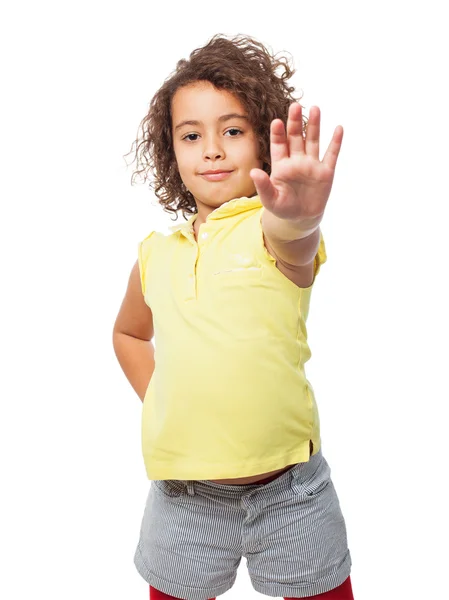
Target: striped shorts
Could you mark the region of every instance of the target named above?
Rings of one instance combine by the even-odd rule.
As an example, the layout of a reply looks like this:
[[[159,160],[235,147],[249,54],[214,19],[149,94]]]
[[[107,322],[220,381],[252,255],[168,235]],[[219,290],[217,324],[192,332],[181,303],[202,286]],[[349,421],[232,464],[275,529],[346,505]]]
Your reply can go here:
[[[248,571],[253,588],[262,594],[275,597],[304,598],[326,592],[339,586],[349,577],[352,563],[347,541],[346,527],[336,492],[330,476],[331,470],[320,449],[308,462],[298,463],[268,483],[240,485],[218,484],[203,480],[156,480],[151,482],[134,559],[134,563],[139,573],[150,585],[166,594],[188,600],[206,600],[223,594],[233,586],[242,556],[246,558]]]

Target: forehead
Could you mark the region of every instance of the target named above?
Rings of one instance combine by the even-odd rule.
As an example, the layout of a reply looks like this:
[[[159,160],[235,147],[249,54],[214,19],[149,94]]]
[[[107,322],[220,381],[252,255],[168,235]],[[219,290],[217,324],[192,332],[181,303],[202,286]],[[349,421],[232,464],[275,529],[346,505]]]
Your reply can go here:
[[[227,112],[236,112],[247,113],[239,99],[230,92],[226,90],[217,89],[209,82],[202,81],[190,84],[177,90],[172,99],[172,116],[173,120],[188,118],[197,119],[212,119],[221,115]]]

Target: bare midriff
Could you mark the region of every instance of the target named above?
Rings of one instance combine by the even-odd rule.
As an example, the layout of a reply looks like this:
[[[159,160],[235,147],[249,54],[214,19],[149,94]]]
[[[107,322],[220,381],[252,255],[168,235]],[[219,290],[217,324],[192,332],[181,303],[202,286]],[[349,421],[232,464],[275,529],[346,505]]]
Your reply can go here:
[[[284,467],[284,468],[266,473],[256,475],[249,477],[231,479],[209,480],[214,483],[222,484],[237,485],[244,485],[258,482],[267,478],[272,477],[274,478],[279,475],[291,468],[294,464]]]
[[[231,479],[209,480],[214,483],[222,484],[237,485],[243,485],[255,483],[267,479],[266,483],[274,479],[282,474],[298,463],[294,463],[282,468],[277,470],[248,477]],[[309,443],[310,457],[312,456],[314,447],[311,439]]]

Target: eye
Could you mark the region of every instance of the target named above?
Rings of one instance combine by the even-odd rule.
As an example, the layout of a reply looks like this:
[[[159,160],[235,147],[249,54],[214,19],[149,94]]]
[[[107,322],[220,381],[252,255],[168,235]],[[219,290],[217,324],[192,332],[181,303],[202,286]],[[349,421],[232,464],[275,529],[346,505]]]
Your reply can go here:
[[[197,136],[198,134],[191,133],[193,134],[188,134],[182,138],[182,140],[186,140],[186,139],[191,137],[192,136]],[[195,140],[189,139],[188,141],[197,141]]]
[[[237,132],[242,134],[244,132],[237,128],[232,128],[230,129],[226,132],[224,133]],[[233,137],[237,137],[234,135],[230,136]]]

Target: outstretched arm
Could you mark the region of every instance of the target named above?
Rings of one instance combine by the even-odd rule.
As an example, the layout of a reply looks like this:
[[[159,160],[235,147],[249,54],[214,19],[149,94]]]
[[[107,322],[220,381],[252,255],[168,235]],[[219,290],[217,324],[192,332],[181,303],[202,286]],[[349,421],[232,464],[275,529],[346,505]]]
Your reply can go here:
[[[282,121],[278,119],[272,120],[270,133],[271,139],[270,151],[272,163],[270,176],[260,169],[252,169],[250,173],[264,208],[262,216],[262,226],[267,249],[282,265],[286,265],[290,271],[299,273],[299,280],[308,278],[308,274],[312,273],[313,261],[319,246],[320,233],[319,228],[331,190],[337,161],[343,138],[343,129],[340,125],[335,129],[332,139],[322,161],[319,160],[320,108],[311,107],[305,137],[303,133],[301,104],[295,102],[290,105],[286,131]]]

